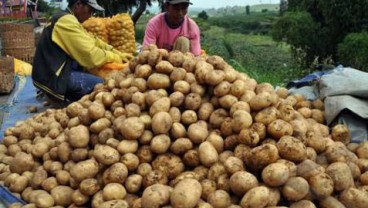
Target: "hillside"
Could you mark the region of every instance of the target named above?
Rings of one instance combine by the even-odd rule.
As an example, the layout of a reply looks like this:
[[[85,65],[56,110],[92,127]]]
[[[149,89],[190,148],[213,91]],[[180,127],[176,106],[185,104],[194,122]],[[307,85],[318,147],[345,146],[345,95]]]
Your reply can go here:
[[[202,11],[206,11],[209,16],[219,16],[228,15],[241,14],[246,12],[246,7],[244,6],[222,7],[217,9],[213,8],[207,8],[203,7],[192,6],[189,11],[189,15],[191,16],[195,16]],[[259,5],[254,5],[250,6],[250,12],[261,12],[262,10],[273,11],[278,11],[279,9],[279,4],[257,4]],[[160,12],[159,7],[155,5],[151,6],[153,7],[148,8],[149,12],[155,14]]]

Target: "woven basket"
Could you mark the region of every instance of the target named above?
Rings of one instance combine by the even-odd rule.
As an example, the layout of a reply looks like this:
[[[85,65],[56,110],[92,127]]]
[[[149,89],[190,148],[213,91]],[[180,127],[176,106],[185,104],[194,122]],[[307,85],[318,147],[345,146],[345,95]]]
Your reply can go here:
[[[9,23],[3,23],[5,24],[0,24],[0,33],[12,31],[15,31],[25,33],[29,33],[33,32],[33,25],[29,24],[25,24]]]
[[[4,56],[9,55],[21,60],[32,64],[35,51],[35,39],[33,31],[33,25],[21,24],[0,24],[0,38],[2,41],[2,49],[1,54]]]
[[[14,78],[15,74],[14,67],[14,61],[13,57],[1,57],[0,60],[0,81],[1,79],[0,86],[0,93],[7,93],[11,92],[14,86]]]

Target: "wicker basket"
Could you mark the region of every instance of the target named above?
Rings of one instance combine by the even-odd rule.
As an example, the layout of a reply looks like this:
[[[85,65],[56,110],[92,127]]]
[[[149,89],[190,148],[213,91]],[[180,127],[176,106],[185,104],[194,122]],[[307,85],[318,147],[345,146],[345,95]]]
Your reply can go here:
[[[32,64],[35,51],[35,39],[33,31],[33,25],[21,24],[0,24],[0,38],[2,41],[2,50],[1,52],[2,56],[9,55],[21,60]]]
[[[5,24],[0,24],[0,33],[12,31],[15,31],[25,33],[29,33],[33,32],[33,25],[29,24],[25,24],[9,23],[3,23]]]
[[[0,93],[7,93],[11,92],[14,86],[14,79],[15,75],[14,66],[14,61],[13,57],[1,57],[0,60],[0,81],[1,79],[0,86]]]

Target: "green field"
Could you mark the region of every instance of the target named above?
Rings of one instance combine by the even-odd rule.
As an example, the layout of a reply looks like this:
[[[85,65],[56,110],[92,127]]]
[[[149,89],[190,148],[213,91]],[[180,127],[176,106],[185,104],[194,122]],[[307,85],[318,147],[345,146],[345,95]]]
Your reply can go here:
[[[300,78],[311,72],[308,70],[301,70],[294,61],[289,46],[285,44],[278,44],[268,35],[268,31],[272,26],[267,27],[265,32],[261,32],[257,26],[253,31],[243,34],[242,31],[249,31],[248,29],[253,26],[252,22],[267,22],[269,26],[275,17],[275,12],[269,12],[268,14],[262,13],[257,13],[246,16],[242,15],[236,17],[232,16],[221,17],[221,23],[218,23],[218,17],[205,21],[197,19],[196,20],[201,30],[201,45],[208,55],[218,55],[222,57],[231,65],[236,69],[243,72],[256,79],[259,83],[266,82],[273,84],[275,86],[285,86],[289,81]],[[141,43],[143,39],[145,25],[151,16],[142,16],[136,26],[136,40]],[[214,26],[217,25],[229,24],[226,27]],[[231,24],[237,17],[238,21],[236,24]],[[267,35],[261,35],[265,33]]]

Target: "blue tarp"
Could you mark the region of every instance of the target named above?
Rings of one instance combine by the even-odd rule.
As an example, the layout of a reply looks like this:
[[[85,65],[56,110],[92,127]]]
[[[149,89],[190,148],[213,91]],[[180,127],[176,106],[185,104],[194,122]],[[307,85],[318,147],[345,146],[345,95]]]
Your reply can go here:
[[[24,201],[15,196],[4,187],[0,185],[0,199],[1,205],[3,205],[7,207],[12,204],[17,202],[23,204],[27,204]]]
[[[0,132],[0,139],[2,139],[4,135],[4,131],[9,127],[14,126],[17,121],[26,120],[36,114],[34,113],[29,113],[28,107],[33,106],[37,107],[39,113],[47,109],[42,105],[45,100],[37,99],[37,91],[32,82],[32,78],[30,76],[26,77],[22,76],[16,76],[16,82],[15,87],[13,91],[9,97],[8,102],[4,105],[0,105],[0,110],[5,111],[4,118],[3,116],[3,121]]]

